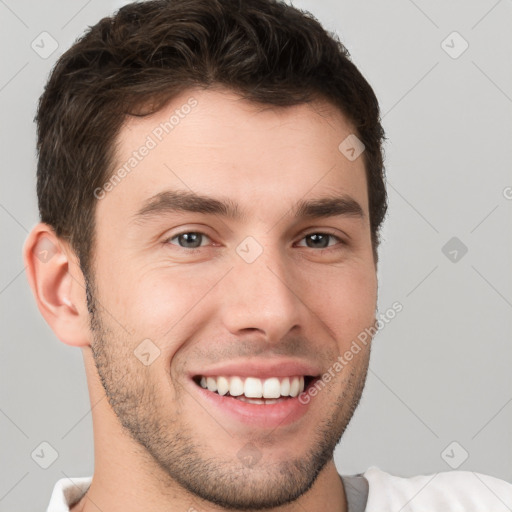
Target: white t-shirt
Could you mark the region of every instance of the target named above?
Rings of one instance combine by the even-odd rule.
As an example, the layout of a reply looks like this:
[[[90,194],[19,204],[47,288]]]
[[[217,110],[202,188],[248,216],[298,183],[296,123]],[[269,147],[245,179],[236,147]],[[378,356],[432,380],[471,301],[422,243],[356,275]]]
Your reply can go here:
[[[342,476],[349,506],[348,512],[490,512],[512,512],[512,484],[494,477],[468,471],[454,471],[404,478],[391,475],[375,467],[371,467],[362,475]],[[92,481],[92,477],[64,478],[59,480],[54,487],[47,512],[69,512],[71,506],[80,500],[88,489]]]

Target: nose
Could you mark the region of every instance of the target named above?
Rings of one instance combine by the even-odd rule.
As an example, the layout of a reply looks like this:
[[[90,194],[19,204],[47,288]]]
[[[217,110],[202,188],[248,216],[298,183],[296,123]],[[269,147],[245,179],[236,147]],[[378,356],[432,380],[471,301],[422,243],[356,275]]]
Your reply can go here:
[[[284,256],[278,254],[277,250],[270,253],[269,249],[265,248],[264,252],[256,261],[249,263],[238,257],[234,259],[235,265],[222,284],[220,295],[222,304],[220,313],[223,325],[234,335],[239,337],[246,333],[253,333],[256,329],[268,343],[276,343],[293,329],[299,327],[307,316],[307,308],[297,290],[297,281],[293,275],[293,269],[283,260]]]

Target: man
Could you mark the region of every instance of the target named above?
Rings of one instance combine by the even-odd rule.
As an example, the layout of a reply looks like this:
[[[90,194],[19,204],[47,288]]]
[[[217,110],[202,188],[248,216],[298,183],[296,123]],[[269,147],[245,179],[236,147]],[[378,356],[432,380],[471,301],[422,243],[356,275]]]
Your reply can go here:
[[[95,468],[93,478],[61,479],[55,487],[48,511],[213,511],[232,510],[313,511],[451,510],[506,510],[512,486],[487,476],[485,481],[502,502],[483,486],[477,489],[469,473],[458,472],[402,479],[372,468],[360,476],[339,478],[332,454],[361,398],[369,362],[371,337],[375,332],[379,230],[387,208],[381,145],[384,137],[375,95],[342,46],[309,15],[273,0],[173,0],[131,4],[93,27],[60,58],[41,98],[38,113],[38,193],[41,221],[31,232],[23,249],[29,280],[40,310],[61,341],[82,349],[91,399],[95,441]]]

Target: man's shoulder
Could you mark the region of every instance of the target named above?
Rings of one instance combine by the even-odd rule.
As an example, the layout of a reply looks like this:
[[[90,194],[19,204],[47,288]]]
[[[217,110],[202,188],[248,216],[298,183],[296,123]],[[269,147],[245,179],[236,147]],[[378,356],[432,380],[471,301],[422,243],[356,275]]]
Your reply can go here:
[[[470,471],[449,471],[409,477],[396,476],[385,472],[376,467],[371,467],[362,475],[368,481],[368,494],[365,512],[380,512],[384,510],[401,510],[401,512],[412,512],[430,510],[477,512],[485,511],[502,512],[510,512],[512,508],[512,484],[498,478]]]
[[[402,477],[390,474],[375,467],[371,467],[361,475],[341,476],[349,504],[349,512],[382,512],[382,510],[399,510],[403,512],[418,512],[428,510],[441,510],[445,512],[463,511],[468,512],[510,512],[512,508],[512,484],[498,478],[470,471],[450,471],[410,477]],[[62,478],[55,484],[47,512],[68,512],[71,505],[77,502],[89,488],[92,481],[91,477]]]

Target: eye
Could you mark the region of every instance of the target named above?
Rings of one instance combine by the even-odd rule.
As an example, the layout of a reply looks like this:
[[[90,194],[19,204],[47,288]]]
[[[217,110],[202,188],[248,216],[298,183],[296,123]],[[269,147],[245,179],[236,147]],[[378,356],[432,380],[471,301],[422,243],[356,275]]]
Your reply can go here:
[[[208,236],[203,233],[197,232],[186,232],[175,235],[166,241],[172,245],[177,245],[185,249],[193,249],[201,247],[204,239],[210,240]],[[171,241],[175,240],[179,243],[176,244]]]
[[[329,239],[334,239],[342,244],[344,243],[340,238],[334,235],[327,233],[322,233],[311,233],[303,237],[301,240],[306,240],[306,246],[310,248],[324,249],[336,244],[329,244]]]
[[[181,248],[186,249],[196,249],[208,244],[206,243],[211,240],[206,234],[199,232],[184,232],[173,236],[165,242],[173,245],[177,245]],[[328,248],[338,243],[345,244],[338,236],[327,233],[317,232],[319,233],[311,233],[304,236],[301,241],[305,240],[307,245],[304,245],[299,242],[299,246],[305,246],[309,248],[324,249]]]

